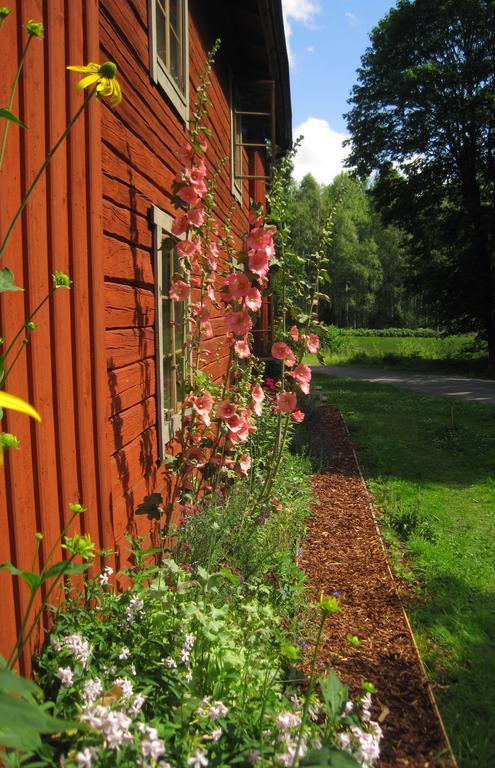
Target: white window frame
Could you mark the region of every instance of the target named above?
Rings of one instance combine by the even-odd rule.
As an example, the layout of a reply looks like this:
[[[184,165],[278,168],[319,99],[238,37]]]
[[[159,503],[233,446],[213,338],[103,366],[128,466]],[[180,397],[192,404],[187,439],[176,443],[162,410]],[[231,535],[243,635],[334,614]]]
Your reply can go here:
[[[151,220],[153,227],[153,245],[155,285],[155,356],[156,378],[156,390],[159,460],[163,462],[165,451],[165,445],[172,440],[177,430],[181,429],[182,423],[182,407],[178,412],[166,414],[164,404],[164,377],[163,373],[164,345],[164,334],[169,330],[163,328],[163,314],[162,310],[163,292],[163,264],[161,256],[161,246],[163,237],[168,236],[178,241],[185,239],[184,235],[176,238],[171,233],[173,218],[155,205],[151,210]]]
[[[182,68],[184,80],[184,92],[182,92],[165,65],[158,56],[157,51],[156,6],[157,0],[148,0],[149,35],[150,69],[152,79],[164,92],[186,124],[188,123],[189,114],[189,25],[188,0],[182,0]]]
[[[242,140],[242,134],[238,137],[236,133],[237,122],[235,112],[236,107],[235,90],[233,83],[232,76],[230,79],[230,106],[231,128],[231,192],[241,207],[243,203],[243,179],[236,179],[236,153],[237,151],[235,142],[239,138]],[[243,176],[243,164],[244,160],[242,147],[239,148],[240,156],[240,175]]]

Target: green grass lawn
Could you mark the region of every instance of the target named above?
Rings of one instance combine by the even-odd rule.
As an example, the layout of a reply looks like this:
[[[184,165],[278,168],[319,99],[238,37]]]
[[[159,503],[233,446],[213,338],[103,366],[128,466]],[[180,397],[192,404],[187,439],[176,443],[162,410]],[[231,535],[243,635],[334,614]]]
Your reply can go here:
[[[339,338],[334,351],[324,353],[326,363],[334,365],[349,365],[376,366],[388,368],[423,371],[459,372],[468,375],[481,375],[485,372],[487,364],[486,350],[473,346],[474,335],[469,335],[432,338],[408,337],[404,338],[386,337],[343,336]],[[308,364],[317,364],[316,356],[308,356]]]
[[[495,758],[495,408],[405,392],[391,387],[319,376],[315,383],[322,385],[329,401],[341,408],[353,436],[365,476],[381,514],[381,523],[396,571],[410,582],[412,595],[408,611],[448,731],[461,768],[494,768]]]

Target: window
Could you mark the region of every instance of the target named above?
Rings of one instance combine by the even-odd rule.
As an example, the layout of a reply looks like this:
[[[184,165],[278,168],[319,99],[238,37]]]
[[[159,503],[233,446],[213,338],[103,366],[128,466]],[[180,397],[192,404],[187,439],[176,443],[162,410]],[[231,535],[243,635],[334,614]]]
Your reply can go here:
[[[187,122],[188,116],[188,0],[149,0],[151,73],[154,81],[159,84],[183,119]]]
[[[169,297],[170,284],[179,267],[179,261],[176,247],[177,239],[170,234],[172,222],[172,218],[156,207],[153,207],[155,274],[155,328],[157,399],[160,457],[163,458],[163,447],[171,439],[181,423],[181,414],[180,410],[185,394],[186,361],[184,348],[185,328],[185,302],[172,301]]]
[[[238,106],[238,100],[237,91],[234,84],[231,83],[231,88],[230,92],[231,98],[231,163],[232,185],[232,193],[242,206],[243,188],[243,181],[241,177],[243,176],[243,158],[242,135],[242,120],[241,115],[237,114]]]

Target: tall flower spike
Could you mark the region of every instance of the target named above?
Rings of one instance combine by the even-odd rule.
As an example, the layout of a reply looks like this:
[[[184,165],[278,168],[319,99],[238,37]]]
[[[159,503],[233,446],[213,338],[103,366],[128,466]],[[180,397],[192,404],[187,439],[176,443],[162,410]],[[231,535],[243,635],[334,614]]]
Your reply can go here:
[[[86,75],[77,83],[77,90],[80,91],[92,85],[96,85],[96,92],[97,98],[107,98],[111,107],[116,107],[121,103],[122,99],[121,89],[117,79],[116,80],[117,67],[115,63],[108,61],[101,65],[91,62],[84,66],[67,66],[68,70],[77,72]]]

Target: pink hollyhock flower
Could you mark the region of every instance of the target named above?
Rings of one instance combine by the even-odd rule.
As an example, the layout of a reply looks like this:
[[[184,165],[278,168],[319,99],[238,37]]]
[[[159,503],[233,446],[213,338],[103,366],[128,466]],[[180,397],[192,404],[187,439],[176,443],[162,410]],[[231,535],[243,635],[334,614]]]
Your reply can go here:
[[[243,310],[236,312],[231,312],[225,316],[224,321],[227,330],[236,336],[245,336],[252,329],[252,322],[247,312]]]
[[[227,276],[227,283],[230,295],[234,299],[239,299],[245,297],[251,287],[251,284],[247,275],[243,272],[239,272],[235,273],[232,273]]]
[[[233,416],[226,420],[229,431],[235,433],[239,432],[243,428],[245,421],[240,415],[234,414]]]
[[[178,158],[180,163],[185,166],[189,166],[193,159],[194,155],[194,151],[192,145],[188,143],[178,149]]]
[[[243,359],[248,358],[251,354],[251,350],[248,343],[245,339],[241,339],[236,341],[234,345],[234,349],[239,358]]]
[[[255,385],[251,391],[251,396],[253,403],[253,410],[257,416],[261,416],[262,412],[262,404],[265,397],[265,393],[260,385]]]
[[[203,182],[206,175],[206,165],[204,159],[201,159],[196,166],[192,167],[188,172],[188,176],[191,183],[196,184]]]
[[[187,214],[186,217],[188,224],[194,227],[198,228],[202,226],[204,222],[204,210],[202,206],[198,205],[190,210]]]
[[[249,309],[253,311],[259,310],[262,304],[262,296],[260,292],[256,287],[252,286],[249,290],[245,296],[245,302]]]
[[[229,437],[230,441],[234,444],[240,443],[244,443],[248,440],[250,431],[248,422],[244,422],[239,430],[235,432],[229,431]]]
[[[194,466],[196,466],[200,468],[206,466],[206,458],[204,452],[198,447],[194,447],[189,450],[187,455],[188,461],[194,462]]]
[[[201,418],[207,427],[211,422],[210,417],[210,413],[213,406],[213,399],[212,395],[208,391],[202,395],[198,396],[192,398],[192,406],[194,410]]]
[[[172,234],[178,237],[185,233],[189,225],[188,215],[182,215],[175,218],[172,224],[171,231]]]
[[[226,420],[231,419],[236,413],[236,405],[228,400],[225,400],[218,403],[216,411],[217,417]]]
[[[247,248],[255,250],[264,250],[268,249],[271,251],[273,248],[273,239],[276,229],[272,227],[266,228],[260,226],[252,229],[249,234],[247,240]]]
[[[291,349],[283,342],[275,342],[272,346],[271,353],[274,358],[283,361],[287,367],[291,367],[295,364],[296,360],[295,356]]]
[[[295,422],[300,423],[304,420],[305,415],[302,411],[298,410],[296,410],[292,412],[292,417]]]
[[[297,403],[297,398],[295,392],[283,392],[276,395],[277,402],[277,410],[281,413],[291,413],[295,411]]]
[[[209,339],[213,337],[213,329],[212,324],[210,320],[204,320],[206,321],[201,321],[201,328],[205,338]],[[203,354],[207,354],[204,351]]]
[[[247,474],[248,473],[251,466],[251,457],[249,454],[245,453],[239,457],[239,466],[243,474]]]
[[[305,394],[309,394],[310,388],[311,374],[311,370],[309,366],[303,364],[299,364],[293,371],[288,373],[287,375],[292,377],[296,382],[300,388]]]
[[[191,291],[189,285],[183,281],[179,280],[171,283],[171,286],[169,290],[169,295],[170,299],[177,301],[185,301],[189,296]]]
[[[299,339],[299,332],[297,326],[293,325],[290,330],[290,334],[293,340],[297,343]]]
[[[191,185],[192,186],[184,186],[177,192],[177,196],[183,201],[192,206],[196,205],[200,202],[200,198],[195,187]]]
[[[320,346],[320,342],[318,336],[315,334],[309,334],[305,339],[306,349],[307,347],[308,352],[312,353],[316,353]]]
[[[248,265],[249,269],[253,274],[257,274],[261,278],[265,277],[269,270],[269,257],[264,251],[250,250],[248,253]]]
[[[248,220],[251,227],[258,227],[262,225],[263,221],[263,217],[255,208],[251,208],[248,214]]]
[[[199,244],[197,242],[188,240],[182,240],[177,243],[176,247],[179,257],[189,257],[197,253],[199,248]]]

